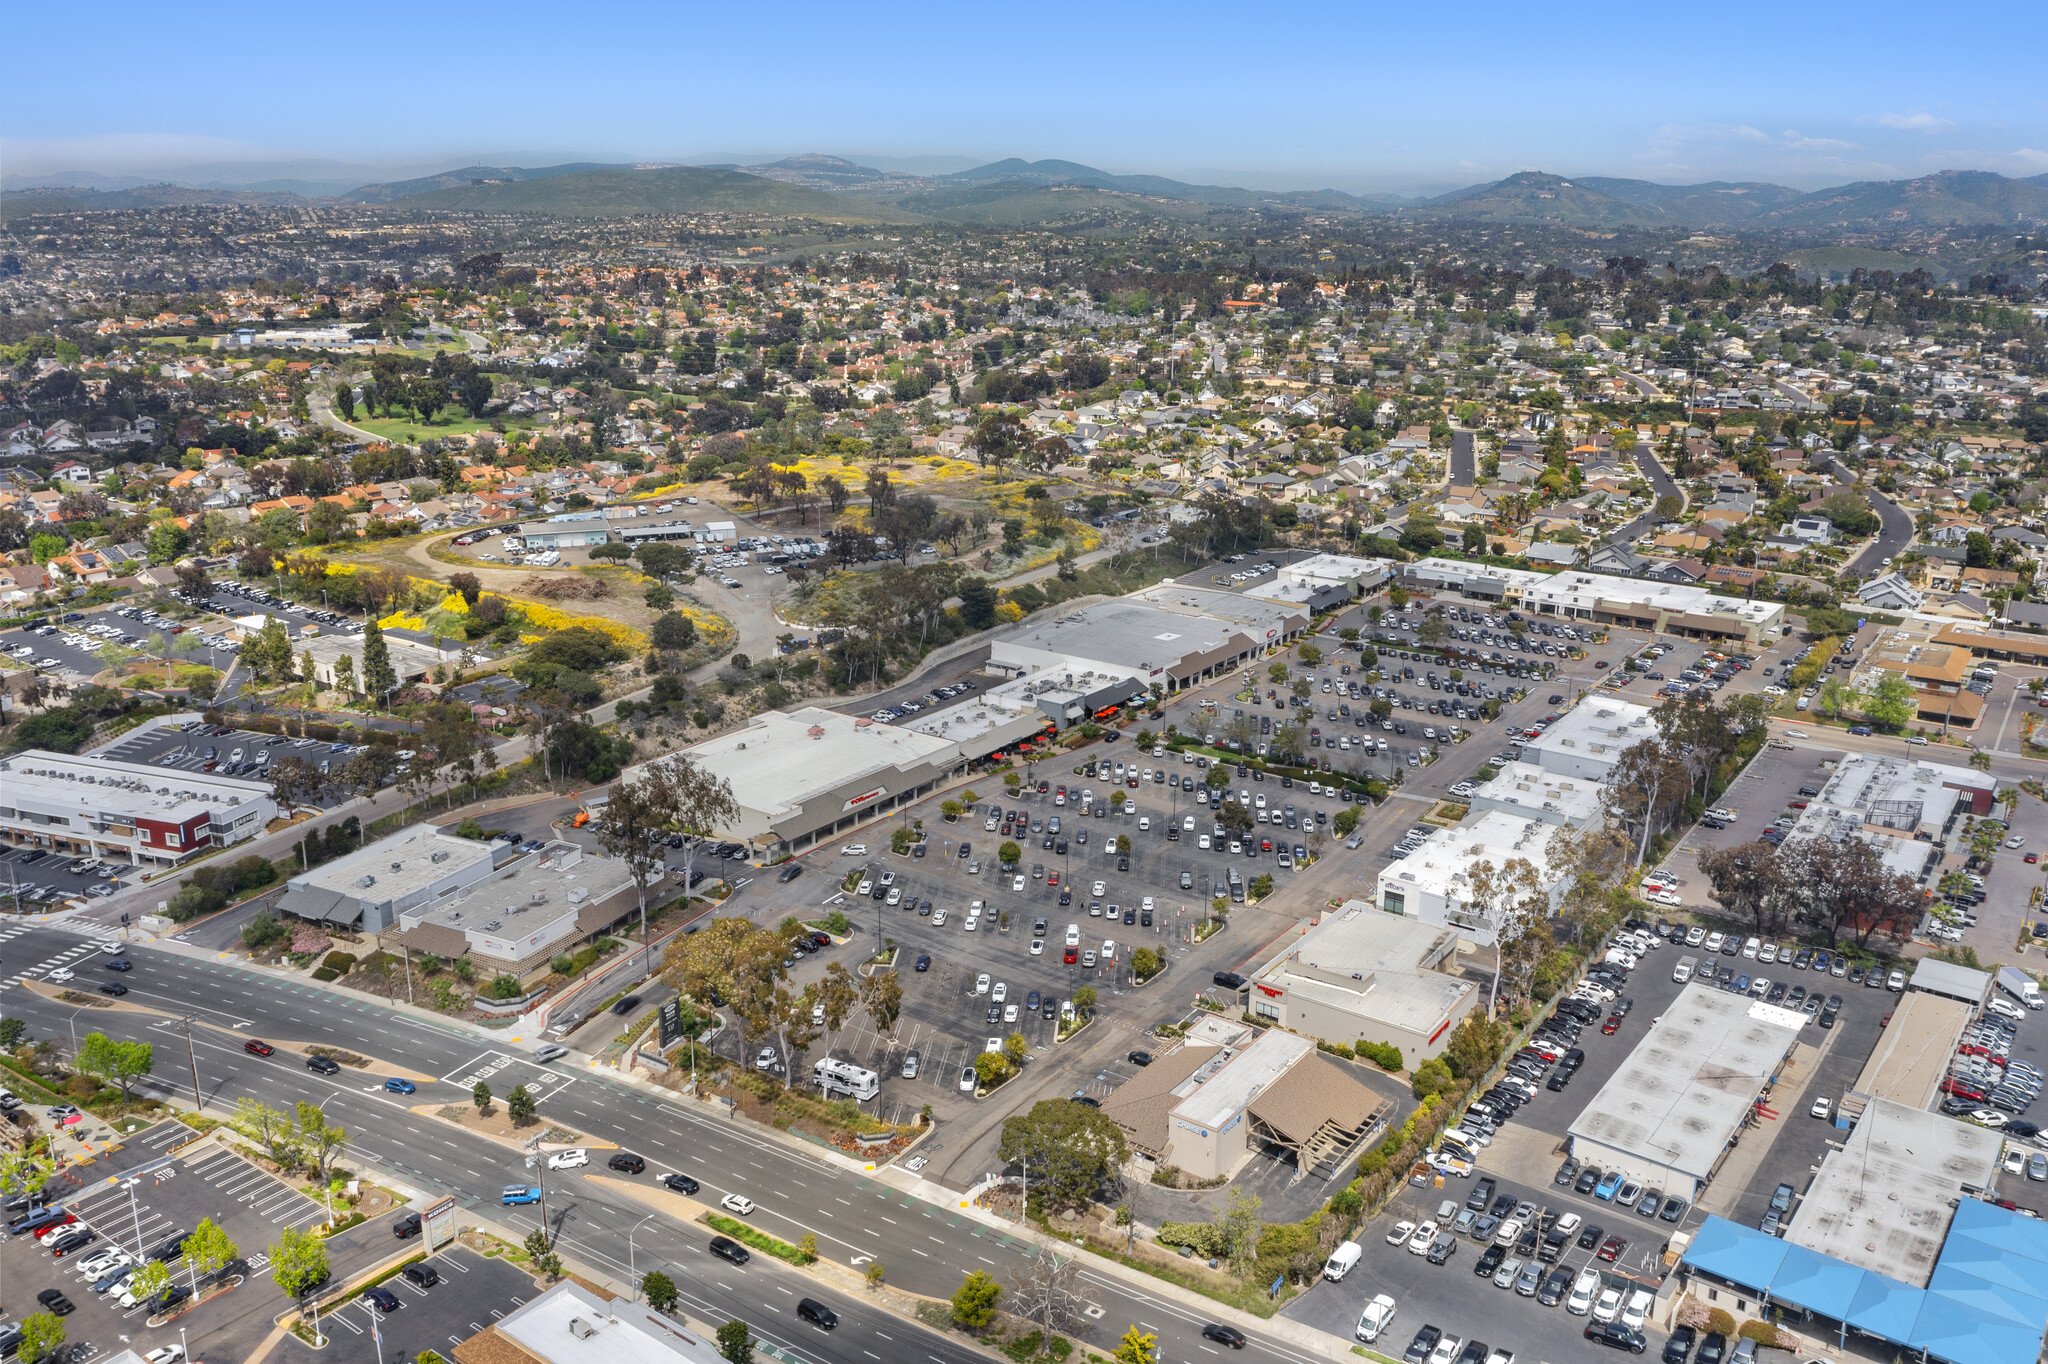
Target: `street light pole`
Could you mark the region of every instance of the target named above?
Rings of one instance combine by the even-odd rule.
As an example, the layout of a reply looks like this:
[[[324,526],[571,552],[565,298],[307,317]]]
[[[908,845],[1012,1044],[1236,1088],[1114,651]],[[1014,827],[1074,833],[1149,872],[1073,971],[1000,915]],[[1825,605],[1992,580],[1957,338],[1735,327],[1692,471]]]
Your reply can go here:
[[[630,1229],[628,1234],[629,1246],[629,1275],[632,1280],[635,1302],[640,1299],[641,1285],[637,1270],[637,1262],[634,1241],[634,1236],[638,1229],[658,1214],[651,1213]]]

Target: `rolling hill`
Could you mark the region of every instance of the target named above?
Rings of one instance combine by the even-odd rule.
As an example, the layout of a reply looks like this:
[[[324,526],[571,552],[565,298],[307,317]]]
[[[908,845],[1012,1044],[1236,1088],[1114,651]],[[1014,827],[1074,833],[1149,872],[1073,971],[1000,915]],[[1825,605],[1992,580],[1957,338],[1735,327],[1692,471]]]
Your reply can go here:
[[[205,190],[164,183],[125,189],[103,191],[65,187],[12,190],[0,197],[0,219],[13,219],[40,214],[204,206],[281,206],[302,205],[313,202],[294,193],[232,190]]]
[[[506,213],[533,213],[604,217],[708,211],[866,221],[907,221],[907,214],[884,206],[737,171],[689,167],[655,169],[602,169],[529,179],[466,184],[408,196],[392,201],[396,207]]]
[[[2021,180],[1981,171],[1945,171],[1909,180],[1854,183],[1806,195],[1760,218],[1762,223],[1796,229],[1893,229],[1956,226],[2013,226],[2048,222],[2048,176]]]
[[[628,164],[570,163],[540,168],[469,166],[433,175],[403,181],[362,185],[340,196],[340,201],[350,203],[386,203],[423,194],[489,182],[519,182],[601,171],[633,170]]]

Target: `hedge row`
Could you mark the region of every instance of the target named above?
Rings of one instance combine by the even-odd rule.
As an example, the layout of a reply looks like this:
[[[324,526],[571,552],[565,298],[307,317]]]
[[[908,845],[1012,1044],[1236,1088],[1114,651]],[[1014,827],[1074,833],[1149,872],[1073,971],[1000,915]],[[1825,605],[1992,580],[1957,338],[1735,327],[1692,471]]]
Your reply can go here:
[[[707,1215],[707,1222],[712,1228],[733,1239],[795,1265],[808,1265],[816,1260],[815,1253],[807,1253],[797,1246],[773,1237],[737,1220],[716,1215]]]

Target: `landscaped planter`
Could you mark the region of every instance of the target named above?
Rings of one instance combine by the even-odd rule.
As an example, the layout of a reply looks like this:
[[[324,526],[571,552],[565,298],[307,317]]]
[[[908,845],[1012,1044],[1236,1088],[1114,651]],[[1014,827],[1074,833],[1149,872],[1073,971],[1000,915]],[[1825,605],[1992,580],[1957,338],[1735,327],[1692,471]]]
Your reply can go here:
[[[525,994],[509,1000],[498,1000],[490,999],[479,993],[473,998],[472,1003],[479,1011],[494,1016],[504,1016],[524,1011],[529,1004],[542,998],[549,993],[549,987],[543,985]]]

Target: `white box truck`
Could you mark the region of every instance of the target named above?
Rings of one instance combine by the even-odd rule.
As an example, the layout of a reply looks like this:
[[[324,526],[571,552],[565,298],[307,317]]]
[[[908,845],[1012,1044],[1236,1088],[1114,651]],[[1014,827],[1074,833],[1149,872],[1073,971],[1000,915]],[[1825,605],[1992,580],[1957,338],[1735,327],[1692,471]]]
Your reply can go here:
[[[1697,958],[1693,956],[1685,956],[1678,961],[1673,970],[1673,981],[1680,983],[1685,983],[1693,977],[1697,966]]]
[[[2000,966],[1994,982],[1999,989],[2030,1010],[2038,1010],[2044,1007],[2039,986],[2036,981],[2023,970],[2012,966]]]

